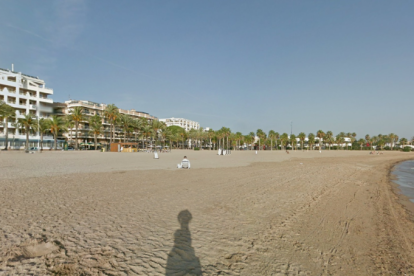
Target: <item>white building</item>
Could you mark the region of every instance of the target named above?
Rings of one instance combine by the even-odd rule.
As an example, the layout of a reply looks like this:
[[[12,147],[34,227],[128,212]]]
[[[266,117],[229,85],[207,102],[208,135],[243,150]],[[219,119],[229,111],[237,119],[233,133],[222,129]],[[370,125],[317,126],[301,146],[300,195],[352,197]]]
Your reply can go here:
[[[16,109],[16,120],[26,114],[31,114],[38,118],[48,118],[52,110],[53,100],[48,96],[53,95],[53,90],[46,87],[45,81],[33,76],[28,75],[13,71],[13,65],[11,70],[0,68],[0,100]],[[12,143],[24,140],[25,142],[26,137],[23,130],[16,129],[13,122],[8,122],[8,132],[9,146],[13,147]],[[0,146],[4,146],[5,137],[4,126],[4,121],[0,126]],[[30,134],[30,141],[33,143],[39,139],[38,134]],[[44,140],[52,139],[52,137],[45,136]]]
[[[83,100],[70,100],[63,103],[57,102],[53,104],[54,114],[63,117],[70,114],[75,107],[82,107],[86,120],[80,123],[78,131],[78,142],[84,142],[86,143],[94,141],[94,135],[90,132],[88,119],[90,116],[99,115],[103,117],[107,104],[99,103]],[[133,119],[144,118],[149,121],[156,120],[157,118],[145,112],[137,111],[133,109],[129,110],[122,109],[118,109],[119,113],[127,115]],[[110,126],[109,122],[106,118],[102,118],[103,129],[102,133],[97,136],[97,141],[100,143],[107,144],[110,140]],[[60,139],[66,139],[71,143],[75,141],[76,133],[75,127],[74,127],[61,134]],[[114,141],[118,142],[122,141],[124,133],[123,129],[117,126],[114,131]],[[132,132],[133,136],[136,132]]]
[[[183,128],[187,131],[188,131],[191,129],[196,129],[196,130],[200,129],[200,124],[197,122],[192,121],[187,119],[181,118],[168,118],[164,119],[159,119],[159,121],[164,122],[167,126],[179,126]]]

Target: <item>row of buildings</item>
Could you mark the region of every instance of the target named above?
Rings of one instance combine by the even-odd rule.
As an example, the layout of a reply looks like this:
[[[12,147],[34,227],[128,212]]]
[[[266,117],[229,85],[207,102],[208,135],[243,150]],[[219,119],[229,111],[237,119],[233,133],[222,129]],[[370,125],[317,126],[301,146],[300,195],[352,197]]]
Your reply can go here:
[[[69,115],[74,107],[82,107],[85,115],[87,117],[97,114],[102,116],[107,104],[104,104],[91,101],[79,100],[70,100],[62,103],[53,101],[51,97],[54,94],[53,89],[46,87],[45,81],[37,77],[14,71],[12,64],[12,70],[0,68],[0,100],[6,103],[14,108],[16,112],[16,121],[21,118],[26,114],[31,114],[38,118],[48,118],[52,115],[63,116]],[[8,122],[8,146],[11,148],[21,148],[24,144],[26,140],[26,136],[23,130],[16,127],[15,122]],[[159,120],[165,122],[167,126],[176,125],[182,127],[187,130],[200,128],[200,123],[182,118],[168,118]],[[90,143],[93,142],[93,135],[90,134],[88,121],[86,120],[80,126],[78,133],[78,142]],[[128,115],[135,119],[140,118],[144,118],[149,121],[158,120],[158,118],[142,111],[119,109],[119,113]],[[104,144],[109,143],[109,131],[110,125],[106,118],[103,118],[103,132],[98,138],[98,142]],[[71,128],[59,137],[59,142],[70,141],[74,141],[75,137],[75,128]],[[38,133],[30,133],[29,145],[35,147],[38,145],[40,137]],[[4,122],[0,122],[0,147],[5,147],[5,129]],[[52,147],[53,141],[53,136],[44,136],[44,147]],[[115,128],[115,140],[120,138],[121,128]]]

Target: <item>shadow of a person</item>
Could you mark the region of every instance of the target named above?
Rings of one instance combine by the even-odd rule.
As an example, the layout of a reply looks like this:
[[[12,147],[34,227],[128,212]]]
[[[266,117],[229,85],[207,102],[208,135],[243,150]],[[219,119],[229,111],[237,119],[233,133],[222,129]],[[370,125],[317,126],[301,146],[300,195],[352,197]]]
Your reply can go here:
[[[181,226],[174,234],[174,245],[168,256],[166,268],[166,276],[202,275],[201,267],[199,258],[195,256],[195,252],[193,247],[191,245],[191,234],[189,228],[189,224],[192,218],[191,213],[187,210],[182,210],[178,215],[178,220]]]

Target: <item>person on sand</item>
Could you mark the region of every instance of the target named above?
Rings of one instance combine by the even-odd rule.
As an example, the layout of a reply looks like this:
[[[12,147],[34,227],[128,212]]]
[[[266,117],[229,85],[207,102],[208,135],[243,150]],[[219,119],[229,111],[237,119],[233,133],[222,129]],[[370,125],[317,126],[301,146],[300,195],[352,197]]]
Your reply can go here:
[[[190,169],[190,162],[187,158],[187,156],[184,156],[184,158],[181,163],[182,164],[178,164],[177,167],[179,168],[183,168],[183,164],[185,161],[188,165],[188,169]]]

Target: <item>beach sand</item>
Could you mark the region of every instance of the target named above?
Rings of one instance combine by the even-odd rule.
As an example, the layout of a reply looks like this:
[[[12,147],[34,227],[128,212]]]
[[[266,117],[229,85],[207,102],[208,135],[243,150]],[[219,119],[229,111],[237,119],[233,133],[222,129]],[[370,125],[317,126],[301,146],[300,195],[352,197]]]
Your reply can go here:
[[[215,151],[200,151],[176,150],[171,153],[162,153],[159,160],[146,153],[46,152],[39,154],[27,154],[20,152],[0,152],[0,275],[236,275],[414,275],[414,225],[411,212],[401,202],[400,197],[390,182],[390,170],[396,162],[414,158],[412,153],[387,152],[383,155],[370,155],[366,152],[346,151],[301,152],[261,151],[257,155],[252,151],[234,152],[227,156],[217,156]],[[177,170],[176,166],[185,154],[191,161],[191,170]]]

